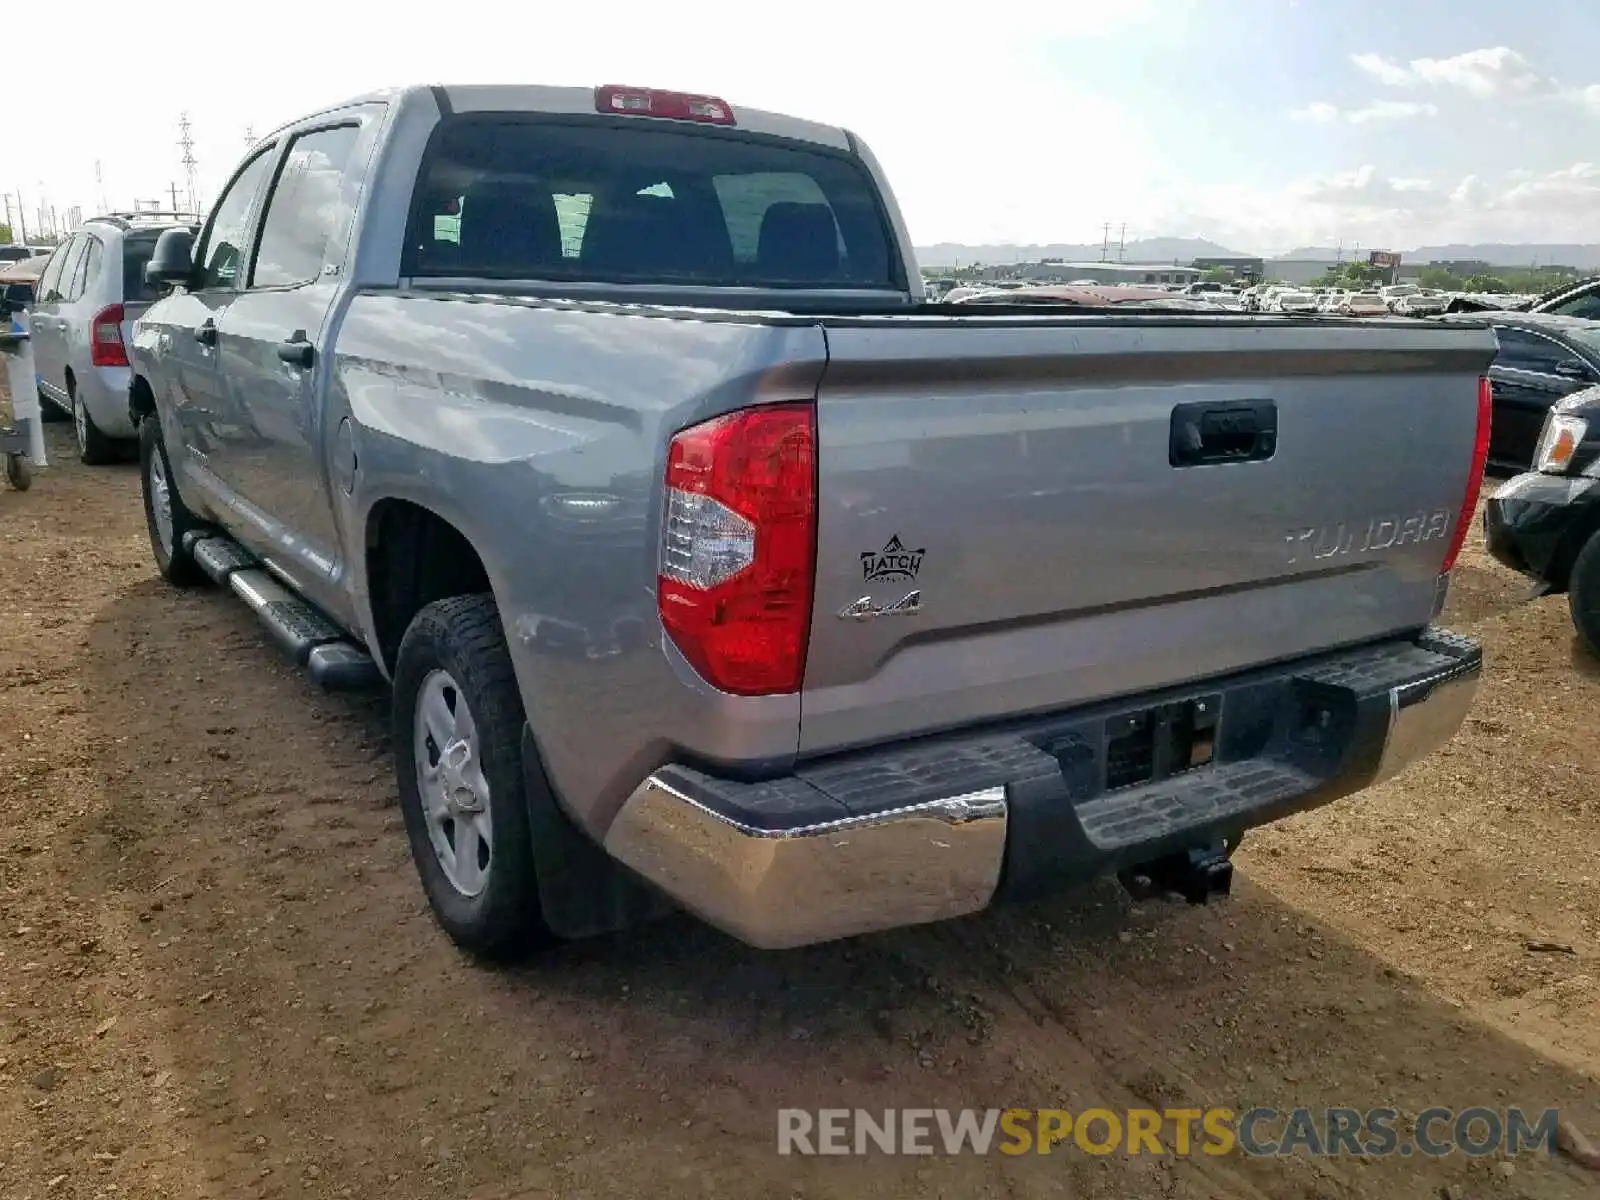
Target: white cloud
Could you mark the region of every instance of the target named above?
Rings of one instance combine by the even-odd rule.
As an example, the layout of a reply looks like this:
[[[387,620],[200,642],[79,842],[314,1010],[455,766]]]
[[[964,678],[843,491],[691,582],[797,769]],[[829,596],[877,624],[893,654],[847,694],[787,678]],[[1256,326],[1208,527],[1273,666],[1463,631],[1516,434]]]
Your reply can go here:
[[[1316,123],[1328,123],[1338,120],[1340,113],[1338,107],[1332,104],[1320,101],[1309,104],[1302,108],[1294,110],[1290,113],[1291,119]]]
[[[1378,79],[1378,81],[1391,86],[1406,86],[1414,82],[1411,72],[1404,67],[1380,55],[1372,53],[1354,54],[1350,58],[1357,67]]]
[[[1458,89],[1479,98],[1515,95],[1532,95],[1556,90],[1555,81],[1537,71],[1523,55],[1505,46],[1472,50],[1446,58],[1417,58],[1403,64],[1375,53],[1356,54],[1351,57],[1352,64],[1385,85],[1399,87],[1431,86]]]
[[[1543,173],[1514,168],[1489,178],[1473,174],[1452,185],[1421,178],[1388,176],[1371,163],[1265,190],[1234,187],[1192,193],[1184,210],[1171,218],[1235,248],[1260,251],[1308,245],[1334,245],[1402,248],[1451,242],[1600,242],[1600,163],[1582,162]]]
[[[1375,100],[1360,108],[1342,110],[1336,105],[1321,100],[1289,112],[1292,120],[1319,124],[1328,124],[1341,120],[1357,125],[1436,116],[1439,111],[1436,104],[1388,100]]]
[[[1349,122],[1356,124],[1402,120],[1417,117],[1432,117],[1438,115],[1439,110],[1435,104],[1385,100],[1377,100],[1362,108],[1349,111],[1345,115]]]

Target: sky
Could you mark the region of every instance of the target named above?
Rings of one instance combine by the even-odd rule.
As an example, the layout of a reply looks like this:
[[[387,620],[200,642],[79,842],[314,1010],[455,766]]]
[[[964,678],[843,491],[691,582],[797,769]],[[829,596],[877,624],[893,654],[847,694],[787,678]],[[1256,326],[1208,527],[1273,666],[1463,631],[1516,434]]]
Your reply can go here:
[[[1203,236],[1245,253],[1273,253],[1304,245],[1402,249],[1453,242],[1600,242],[1600,4],[1593,0],[994,0],[981,4],[906,4],[892,0],[808,0],[803,5],[452,0],[448,3],[278,0],[265,8],[229,0],[191,10],[186,27],[165,11],[75,0],[71,36],[10,60],[10,93],[47,120],[13,112],[0,153],[0,185],[27,208],[121,208],[186,187],[178,142],[180,114],[190,119],[202,202],[214,195],[243,152],[246,138],[360,92],[409,83],[620,83],[697,92],[848,127],[871,144],[889,176],[916,242],[1098,242],[1105,222],[1129,237]]]

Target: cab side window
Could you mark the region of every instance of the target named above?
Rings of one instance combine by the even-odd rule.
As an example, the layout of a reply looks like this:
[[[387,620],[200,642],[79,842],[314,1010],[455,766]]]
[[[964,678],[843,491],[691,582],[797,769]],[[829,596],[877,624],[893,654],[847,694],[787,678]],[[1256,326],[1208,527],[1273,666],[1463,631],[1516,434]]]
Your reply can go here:
[[[269,147],[252,159],[236,177],[216,204],[199,252],[200,272],[199,289],[234,289],[242,284],[240,277],[250,220],[256,200],[264,185],[274,156],[274,149]]]

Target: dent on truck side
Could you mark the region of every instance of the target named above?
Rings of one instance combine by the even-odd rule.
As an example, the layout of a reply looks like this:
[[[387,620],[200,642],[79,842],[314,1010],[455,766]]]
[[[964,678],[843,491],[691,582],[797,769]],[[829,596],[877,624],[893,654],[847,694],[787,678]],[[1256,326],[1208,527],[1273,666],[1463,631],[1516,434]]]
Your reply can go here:
[[[675,317],[524,302],[375,292],[356,295],[338,333],[332,405],[348,409],[358,466],[352,491],[339,499],[359,606],[372,633],[371,597],[361,552],[371,515],[385,503],[410,502],[438,514],[462,533],[481,559],[502,615],[527,714],[556,793],[574,818],[598,838],[639,778],[670,757],[784,767],[795,758],[799,731],[799,697],[732,698],[704,686],[661,635],[655,597],[662,471],[667,440],[687,425],[747,404],[815,397],[827,353],[821,328],[804,322]]]

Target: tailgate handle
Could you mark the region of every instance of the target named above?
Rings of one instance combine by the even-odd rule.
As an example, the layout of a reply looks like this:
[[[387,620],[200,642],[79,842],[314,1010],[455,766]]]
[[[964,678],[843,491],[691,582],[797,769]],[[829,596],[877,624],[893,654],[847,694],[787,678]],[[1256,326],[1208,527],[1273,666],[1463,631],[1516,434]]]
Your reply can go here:
[[[1176,468],[1204,465],[1260,461],[1271,458],[1276,449],[1277,413],[1275,401],[1267,400],[1185,403],[1173,409],[1169,447],[1169,463]]]

